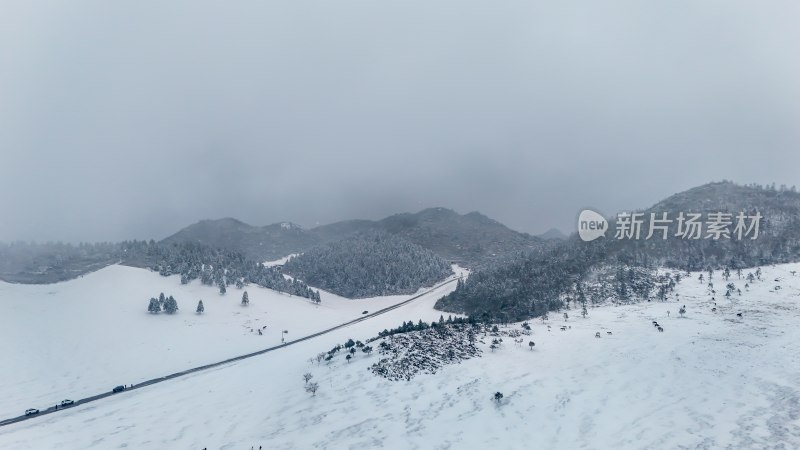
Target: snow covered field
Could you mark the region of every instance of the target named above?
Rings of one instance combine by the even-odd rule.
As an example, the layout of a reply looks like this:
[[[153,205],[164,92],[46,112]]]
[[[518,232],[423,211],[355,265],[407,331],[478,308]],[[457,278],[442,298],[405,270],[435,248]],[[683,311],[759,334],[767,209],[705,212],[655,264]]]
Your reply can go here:
[[[412,296],[397,296],[352,300],[321,291],[322,302],[317,305],[305,299],[254,286],[241,290],[231,287],[223,297],[216,288],[201,285],[198,280],[182,286],[178,276],[164,277],[144,269],[114,265],[75,280],[49,285],[22,285],[0,282],[0,297],[6,313],[0,315],[2,370],[0,374],[0,419],[15,417],[30,407],[43,409],[67,398],[74,400],[109,390],[117,385],[131,384],[280,344],[282,330],[288,330],[285,339],[289,341],[362,316],[364,310],[375,311],[407,299]],[[176,315],[150,315],[146,310],[149,297],[157,297],[161,292],[176,297],[180,310]],[[455,288],[454,282],[431,294],[435,299]],[[204,300],[205,313],[199,316],[195,311],[199,298]],[[248,292],[250,305],[244,308],[240,303],[243,290]],[[265,326],[260,336],[256,331]]]
[[[531,321],[536,349],[515,346],[510,339],[494,353],[485,346],[483,356],[404,382],[389,382],[366,370],[379,356],[358,354],[351,364],[338,357],[329,365],[309,361],[310,357],[350,338],[363,340],[407,320],[435,320],[440,313],[431,309],[438,295],[429,296],[386,314],[285,349],[0,429],[0,449],[169,449],[332,448],[650,448],[800,448],[800,275],[800,264],[764,268],[763,280],[744,290],[744,280],[731,279],[743,293],[724,301],[721,273],[714,276],[718,309],[715,313],[705,284],[694,275],[677,285],[680,300],[591,309],[586,320],[570,310],[569,330],[559,331],[564,318],[551,314],[552,331],[539,319]],[[2,410],[18,415],[20,409],[79,395],[69,391],[138,381],[122,377],[156,375],[221,356],[276,343],[283,323],[293,323],[298,335],[358,315],[362,309],[374,310],[393,299],[340,301],[325,295],[319,312],[309,302],[250,288],[251,304],[245,315],[234,289],[224,298],[196,284],[182,287],[174,280],[124,267],[113,267],[76,281],[48,286],[0,286],[0,294],[7,305],[0,321],[3,330]],[[183,310],[179,315],[151,317],[142,312],[149,297],[161,291],[177,296]],[[311,372],[321,387],[314,398],[304,391],[302,373]],[[274,333],[263,337],[251,336],[248,327],[264,320]],[[208,316],[195,317],[193,303],[183,299],[203,296]],[[19,328],[31,316],[41,323],[41,327]],[[496,390],[505,394],[499,405],[491,397]],[[684,319],[677,315],[682,303],[688,308]],[[652,326],[652,319],[664,326],[661,334]],[[85,321],[90,317],[105,317],[104,321]]]

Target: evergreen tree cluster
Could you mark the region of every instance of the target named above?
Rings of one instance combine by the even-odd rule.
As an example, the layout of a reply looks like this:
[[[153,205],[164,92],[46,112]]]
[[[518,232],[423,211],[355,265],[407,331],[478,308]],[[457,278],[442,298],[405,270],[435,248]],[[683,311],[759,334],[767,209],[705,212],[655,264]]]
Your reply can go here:
[[[240,289],[249,283],[319,302],[320,298],[319,292],[312,289],[301,281],[284,277],[279,268],[269,267],[246,258],[240,253],[212,248],[201,244],[184,242],[168,244],[158,244],[154,242],[136,241],[128,241],[121,244],[121,251],[125,256],[124,260],[127,264],[139,267],[145,267],[158,272],[163,276],[180,275],[182,284],[198,279],[205,285],[218,287],[221,294],[226,294],[228,286],[233,285]]]
[[[415,376],[422,373],[433,374],[446,365],[459,363],[463,361],[480,355],[481,351],[477,345],[476,335],[482,327],[478,325],[463,323],[450,323],[405,333],[399,333],[381,341],[377,348],[379,355],[379,360],[370,367],[370,371],[374,374],[392,381],[409,381]]]
[[[446,277],[452,273],[450,265],[431,251],[388,233],[376,231],[366,231],[336,242],[317,247],[289,260],[284,266],[287,272],[302,279],[306,282],[348,298],[359,298],[388,295],[415,293],[420,287],[432,284]]]
[[[549,311],[557,310],[563,307],[562,295],[571,291],[576,283],[588,273],[594,262],[601,260],[604,256],[604,249],[595,243],[600,240],[582,245],[551,248],[539,254],[530,254],[522,257],[513,262],[479,270],[470,275],[466,282],[458,281],[456,290],[439,300],[436,305],[437,309],[470,315],[485,322],[494,321],[506,323],[540,316]]]
[[[477,271],[469,276],[466,282],[458,281],[456,290],[439,300],[436,305],[437,309],[470,315],[481,322],[494,322],[505,323],[543,316],[549,312],[575,308],[584,316],[588,315],[587,304],[594,306],[610,298],[623,303],[655,299],[664,300],[674,290],[677,280],[670,274],[659,274],[655,268],[623,265],[609,250],[607,241],[599,240],[594,242],[558,245],[541,254],[529,254],[512,263]]]
[[[148,312],[155,314],[157,314],[162,311],[163,311],[169,314],[173,314],[177,312],[179,308],[176,299],[171,295],[166,297],[164,293],[161,293],[158,298],[154,297],[150,299],[148,306]]]
[[[454,324],[477,324],[478,320],[471,317],[458,317],[454,318],[450,315],[446,321],[442,315],[438,321],[433,321],[430,325],[420,319],[416,324],[412,321],[404,322],[402,325],[392,329],[385,329],[377,334],[379,338],[416,331],[422,331],[431,328],[435,328],[442,327]]]

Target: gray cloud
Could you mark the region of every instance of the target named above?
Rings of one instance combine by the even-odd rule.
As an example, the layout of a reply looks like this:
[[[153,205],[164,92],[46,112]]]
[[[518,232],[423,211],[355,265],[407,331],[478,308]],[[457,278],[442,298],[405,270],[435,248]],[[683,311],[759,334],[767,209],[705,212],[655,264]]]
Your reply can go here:
[[[162,237],[198,219],[231,216],[259,225],[287,219],[309,226],[347,218],[371,218],[433,206],[449,206],[461,212],[479,210],[521,231],[540,232],[552,226],[571,230],[577,209],[589,205],[608,212],[648,205],[680,190],[717,179],[798,184],[800,126],[800,66],[795,43],[800,41],[800,6],[795,2],[573,2],[489,1],[213,2],[199,0],[180,2],[5,2],[0,9],[0,240],[112,240]]]

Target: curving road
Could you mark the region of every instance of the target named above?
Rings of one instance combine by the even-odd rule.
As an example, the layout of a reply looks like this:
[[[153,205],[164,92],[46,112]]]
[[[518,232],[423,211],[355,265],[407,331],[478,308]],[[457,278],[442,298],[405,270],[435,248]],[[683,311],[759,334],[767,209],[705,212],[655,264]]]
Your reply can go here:
[[[250,358],[308,340],[331,332],[369,319],[401,307],[418,299],[444,286],[459,280],[464,277],[454,277],[435,286],[411,298],[369,314],[364,315],[356,319],[329,328],[282,344],[209,364],[192,368],[161,377],[152,379],[126,387],[126,391],[142,388],[193,373],[209,369],[233,362]],[[37,414],[28,416],[24,415],[0,421],[0,426],[4,426],[72,408],[76,406],[100,400],[117,394],[110,391],[74,401],[74,404],[66,407],[52,407],[42,410]]]

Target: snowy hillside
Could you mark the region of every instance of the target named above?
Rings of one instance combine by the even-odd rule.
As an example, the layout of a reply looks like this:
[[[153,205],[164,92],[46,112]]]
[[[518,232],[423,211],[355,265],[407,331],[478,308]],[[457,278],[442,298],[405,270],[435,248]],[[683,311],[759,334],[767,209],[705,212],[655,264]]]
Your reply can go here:
[[[318,306],[307,299],[253,286],[240,290],[232,288],[222,297],[215,287],[203,286],[197,281],[182,286],[178,276],[164,277],[144,269],[114,265],[71,281],[47,285],[22,285],[0,282],[0,293],[5,313],[0,315],[2,374],[0,378],[0,418],[15,417],[30,406],[42,409],[66,398],[77,399],[109,390],[116,385],[131,384],[281,344],[281,330],[288,330],[285,339],[289,341],[362,316],[364,310],[374,311],[407,299],[411,295],[352,300],[322,292],[322,301]],[[181,311],[174,315],[147,313],[148,299],[162,293],[176,297]],[[430,294],[435,298],[453,289],[452,283]],[[205,312],[201,315],[194,313],[199,299],[204,302]],[[250,301],[249,306],[241,306],[242,292],[247,290]]]
[[[342,356],[321,365],[308,359],[350,338],[364,340],[405,320],[438,320],[434,295],[345,329],[265,355],[10,426],[0,428],[0,448],[29,449],[127,448],[144,449],[187,448],[231,449],[270,448],[564,448],[799,448],[800,444],[800,280],[800,264],[763,268],[763,280],[744,289],[744,280],[731,279],[743,292],[727,300],[717,293],[716,312],[707,285],[694,274],[678,283],[679,300],[593,308],[585,319],[573,310],[568,321],[553,312],[550,322],[531,321],[532,333],[521,346],[506,338],[500,348],[491,352],[487,336],[480,356],[443,368],[434,375],[421,374],[409,381],[387,381],[368,370],[381,356],[359,354],[348,364]],[[231,303],[223,320],[241,328],[224,339],[218,335],[221,326],[205,324],[187,310],[176,316],[130,318],[154,291],[164,290],[183,298],[177,284],[156,277],[139,293],[123,292],[123,288],[136,289],[137,283],[121,285],[114,271],[122,271],[130,278],[151,275],[116,267],[71,283],[33,289],[13,303],[15,311],[0,316],[6,331],[12,315],[33,314],[43,325],[33,330],[10,329],[15,346],[3,341],[4,362],[2,396],[3,410],[14,412],[68,395],[61,389],[33,394],[42,381],[27,383],[18,370],[79,385],[103,387],[136,380],[119,379],[118,374],[163,371],[173,353],[195,359],[242,347],[257,339],[247,329],[260,316],[243,317],[235,298],[209,298],[207,311],[218,301]],[[324,316],[302,300],[251,289],[251,311],[263,302],[266,321],[274,331],[294,316],[293,326],[307,330],[357,314],[351,304],[323,297]],[[107,323],[89,324],[79,321],[88,311],[76,311],[78,302],[64,305],[46,295],[48,290],[93,300],[91,308],[101,308]],[[83,346],[63,342],[59,332],[94,336],[92,326],[108,337]],[[320,388],[314,397],[305,391],[302,374],[310,371]],[[125,356],[126,347],[143,340],[156,344],[152,349]],[[16,286],[3,285],[3,297],[22,295]],[[189,285],[185,296],[200,295],[199,286]],[[160,322],[180,320],[184,326],[168,328]],[[715,274],[717,290],[725,290],[721,275]],[[497,390],[505,395],[499,404],[492,399]],[[73,359],[81,362],[65,368],[58,365]],[[651,324],[654,319],[665,329],[661,333]],[[684,318],[677,313],[683,303],[687,310]],[[515,323],[500,332],[521,329]],[[138,299],[114,302],[115,296]],[[126,369],[109,374],[119,363]],[[536,342],[533,351],[526,345],[529,339]],[[262,337],[275,343],[277,334]],[[38,360],[41,367],[25,367]]]

